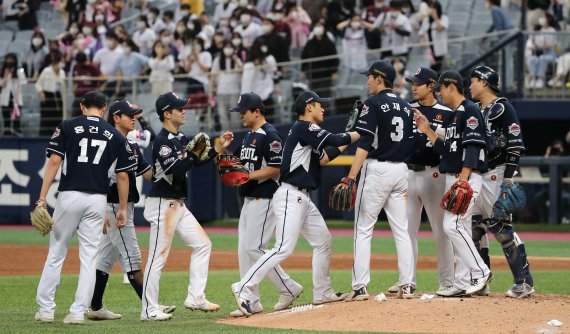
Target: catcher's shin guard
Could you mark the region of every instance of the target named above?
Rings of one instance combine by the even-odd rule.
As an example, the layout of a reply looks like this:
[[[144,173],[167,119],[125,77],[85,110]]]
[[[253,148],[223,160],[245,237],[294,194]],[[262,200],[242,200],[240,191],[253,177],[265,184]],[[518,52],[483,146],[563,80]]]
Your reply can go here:
[[[518,236],[514,231],[511,224],[507,221],[496,221],[493,225],[489,224],[489,230],[494,233],[495,237],[501,244],[507,261],[511,270],[515,284],[526,283],[533,287],[533,280],[530,271],[530,267],[527,258],[525,247],[524,245]]]
[[[490,264],[489,249],[488,247],[481,247],[481,241],[482,237],[486,235],[488,229],[486,224],[483,220],[481,215],[472,215],[472,239],[481,257],[486,265],[490,268]]]

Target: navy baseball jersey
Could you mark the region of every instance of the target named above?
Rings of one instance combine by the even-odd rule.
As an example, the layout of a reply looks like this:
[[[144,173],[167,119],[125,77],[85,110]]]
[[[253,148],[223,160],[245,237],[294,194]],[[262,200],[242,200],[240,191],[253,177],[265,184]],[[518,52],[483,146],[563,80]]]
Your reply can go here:
[[[139,192],[136,186],[136,177],[143,174],[152,167],[150,165],[145,159],[137,143],[126,141],[126,150],[129,155],[129,161],[135,164],[128,170],[129,184],[129,189],[128,202],[138,203],[140,198]],[[119,203],[118,191],[116,181],[116,174],[112,173],[110,180],[110,188],[107,198],[107,203]]]
[[[163,128],[156,137],[154,142],[152,151],[153,185],[149,194],[150,197],[163,197],[177,199],[183,199],[187,197],[187,172],[193,165],[198,164],[198,160],[193,154],[188,154],[185,148],[190,140],[182,133],[174,134]]]
[[[492,169],[501,164],[506,163],[507,152],[512,151],[520,150],[521,152],[525,150],[520,123],[515,109],[506,98],[498,98],[483,110],[483,116],[485,121],[486,127],[487,157],[488,167]]]
[[[418,131],[414,123],[414,130],[413,151],[408,163],[412,164],[430,166],[438,166],[440,159],[440,154],[435,151],[431,142],[426,135]],[[411,101],[410,106],[419,110],[428,120],[436,133],[445,132],[451,113],[451,109],[438,103],[431,106],[424,106],[415,101]]]
[[[355,129],[361,136],[358,143],[358,147],[368,151],[368,158],[376,159],[380,161],[407,162],[411,153],[413,142],[413,113],[408,102],[404,100],[389,89],[386,89],[373,96],[365,100]]]
[[[58,189],[60,191],[77,191],[107,194],[109,190],[109,180],[111,172],[125,172],[134,166],[133,162],[129,161],[129,156],[125,148],[126,138],[107,122],[99,117],[89,116],[79,116],[62,122],[55,130],[48,145],[46,155],[56,154],[62,157],[61,177]],[[72,170],[76,172],[67,174]]]
[[[475,147],[478,153],[478,157],[476,157],[476,161],[472,167],[474,171],[484,172],[486,168],[485,165],[485,129],[482,114],[476,104],[466,98],[450,116],[450,123],[446,130],[445,141],[439,168],[441,173],[460,173],[463,167],[466,156],[467,147],[471,145]]]
[[[284,146],[282,158],[280,182],[285,182],[304,189],[316,189],[320,183],[320,160],[324,154],[323,149],[325,145],[327,137],[333,134],[314,123],[298,120],[292,125]]]
[[[283,145],[282,139],[276,129],[270,123],[265,123],[258,130],[248,132],[241,146],[235,154],[240,157],[241,163],[250,171],[258,170],[266,166],[280,168]],[[269,179],[265,180],[251,180],[239,187],[239,192],[241,196],[264,198],[271,198],[278,187],[278,180],[274,179]]]

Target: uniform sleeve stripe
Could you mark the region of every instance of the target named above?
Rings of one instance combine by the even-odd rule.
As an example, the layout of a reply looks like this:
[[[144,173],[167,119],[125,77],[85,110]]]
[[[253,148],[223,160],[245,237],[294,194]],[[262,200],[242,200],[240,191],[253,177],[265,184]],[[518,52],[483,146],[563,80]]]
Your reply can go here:
[[[367,129],[359,127],[355,127],[355,129],[357,129],[368,132],[369,133],[374,136],[375,135],[374,132],[371,131]]]
[[[328,133],[322,140],[319,144],[316,149],[319,150],[320,150],[321,146],[322,146],[326,139],[327,138],[332,134],[330,133]]]
[[[173,167],[175,163],[179,161],[179,159],[177,159],[171,163],[168,167],[164,169],[164,174],[168,174],[166,173]]]
[[[149,164],[144,170],[138,173],[137,172],[137,176],[139,176],[143,174],[151,168],[151,167]]]
[[[126,167],[120,168],[116,168],[115,171],[118,172],[126,171],[136,166],[136,162]]]
[[[474,144],[472,143],[481,144],[485,144],[485,141],[483,140],[470,139],[468,140],[464,140],[462,143],[462,145],[469,144]]]
[[[54,153],[63,157],[65,156],[65,154],[52,148],[47,148],[46,150]]]
[[[510,146],[512,147],[507,147],[507,151],[518,149],[523,149],[524,151],[525,147],[523,146]]]
[[[267,165],[272,165],[279,166],[282,164],[280,163],[273,163],[269,162],[271,163],[267,163]]]

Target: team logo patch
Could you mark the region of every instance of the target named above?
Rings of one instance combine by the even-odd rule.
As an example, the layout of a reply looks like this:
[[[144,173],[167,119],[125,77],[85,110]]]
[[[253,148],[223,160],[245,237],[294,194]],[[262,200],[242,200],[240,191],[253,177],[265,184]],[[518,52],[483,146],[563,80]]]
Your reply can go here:
[[[453,117],[452,119],[452,123],[455,124],[457,121],[457,117]]]
[[[251,142],[251,145],[254,146],[255,146],[257,141],[256,141],[255,137]]]
[[[479,124],[479,122],[477,118],[473,116],[469,118],[468,118],[466,122],[466,126],[471,129],[474,130]]]
[[[52,139],[56,138],[57,137],[60,135],[60,131],[61,131],[59,127],[54,131],[54,132],[51,138]]]
[[[170,155],[172,151],[172,149],[165,145],[161,146],[159,151],[159,155],[163,157],[166,157]]]
[[[367,115],[369,111],[369,106],[365,104],[363,106],[362,104],[361,114],[360,112],[360,117]]]
[[[132,154],[133,153],[132,149],[128,143],[126,143],[125,146],[127,152]]]
[[[435,172],[432,174],[432,176],[435,180],[436,179],[439,177],[439,173]]]
[[[282,149],[282,143],[276,140],[269,144],[270,150],[270,151],[275,153],[278,154]]]
[[[521,132],[520,125],[515,123],[512,123],[509,127],[508,125],[509,132],[508,130],[509,134],[515,135],[513,136],[518,136],[520,133]]]
[[[315,123],[311,123],[309,126],[309,131],[319,131],[322,129]]]
[[[439,121],[442,121],[443,117],[441,114],[436,114],[435,119]]]
[[[416,72],[415,71],[415,75],[419,75],[421,72],[421,68],[418,68]]]
[[[492,181],[496,181],[497,179],[497,175],[493,174],[493,176],[492,174],[490,178]]]

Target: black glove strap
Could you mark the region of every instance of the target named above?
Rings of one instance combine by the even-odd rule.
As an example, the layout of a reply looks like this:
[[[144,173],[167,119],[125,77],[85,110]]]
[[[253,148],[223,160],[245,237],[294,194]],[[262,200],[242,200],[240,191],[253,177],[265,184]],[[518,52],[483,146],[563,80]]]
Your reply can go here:
[[[337,157],[341,154],[341,150],[340,152],[339,148],[332,146],[328,146],[324,148],[324,150],[326,153],[329,160],[330,161],[334,160]]]

